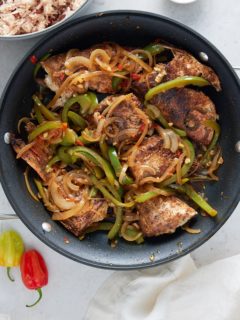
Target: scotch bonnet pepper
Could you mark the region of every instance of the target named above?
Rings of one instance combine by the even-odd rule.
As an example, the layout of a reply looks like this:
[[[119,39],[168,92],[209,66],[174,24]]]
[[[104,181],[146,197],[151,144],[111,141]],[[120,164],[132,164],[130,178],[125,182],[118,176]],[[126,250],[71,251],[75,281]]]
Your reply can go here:
[[[11,281],[15,281],[14,280],[10,275],[10,269],[11,267],[15,267],[20,265],[20,261],[24,250],[24,245],[21,237],[16,231],[12,230],[8,230],[3,232],[0,236],[0,266],[7,267],[7,272],[8,276]]]
[[[34,306],[41,300],[42,296],[42,292],[41,288],[46,285],[48,284],[48,271],[45,262],[43,258],[39,252],[35,250],[29,250],[24,253],[21,260],[20,268],[21,272],[22,280],[24,284],[28,289],[37,291],[39,295],[39,297],[36,302],[30,305],[26,305],[26,307],[32,307]]]

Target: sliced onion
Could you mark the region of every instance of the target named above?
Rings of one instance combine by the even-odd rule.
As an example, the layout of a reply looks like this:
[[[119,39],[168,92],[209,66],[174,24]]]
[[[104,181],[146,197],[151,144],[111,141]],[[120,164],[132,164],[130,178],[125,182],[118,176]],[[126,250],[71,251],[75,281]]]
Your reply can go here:
[[[156,175],[156,170],[150,166],[146,165],[141,165],[139,169],[139,177],[141,177],[148,176],[145,178],[149,178],[149,176],[151,177],[155,177]],[[137,182],[139,182],[139,178],[137,176]],[[157,182],[159,178],[158,179],[157,177],[155,182]]]
[[[113,125],[107,127],[106,129],[105,127],[105,133],[108,137],[112,138],[116,138],[114,137],[118,136],[120,130],[118,126],[114,124],[111,124]]]
[[[55,105],[59,97],[61,96],[65,89],[70,83],[70,82],[80,74],[80,72],[76,72],[78,73],[74,73],[66,78],[57,91],[54,97],[49,103],[46,107],[52,109]]]
[[[18,121],[17,130],[20,135],[21,129],[21,127],[22,123],[26,123],[25,124],[31,121],[32,119],[27,117],[23,117]]]
[[[109,66],[110,58],[110,57],[105,50],[101,49],[96,49],[91,53],[90,58],[90,68],[91,70],[95,70],[96,69],[94,65],[97,63],[102,69],[108,71],[112,71],[110,65]]]
[[[123,155],[126,156],[130,156],[128,155],[141,144],[147,133],[148,132],[149,122],[148,118],[147,118],[145,113],[143,111],[136,107],[135,109],[136,111],[140,116],[144,124],[144,128],[141,135],[140,136],[138,140],[133,147],[132,147]]]
[[[107,63],[103,62],[98,58],[95,58],[95,62],[99,65],[102,70],[106,71],[111,72],[112,70],[111,66]]]
[[[90,69],[90,60],[88,58],[81,56],[74,56],[76,57],[72,57],[65,61],[65,67],[72,72],[75,72],[78,68],[83,67],[81,66],[88,68],[86,69]]]
[[[185,225],[185,226],[180,227],[185,231],[191,234],[197,234],[201,233],[201,229],[196,229],[190,228],[190,227]]]
[[[65,61],[66,61],[71,58],[77,56],[79,56],[80,52],[79,49],[75,49],[77,48],[68,50],[67,54],[66,52],[66,57]]]
[[[122,166],[122,169],[119,176],[119,181],[121,185],[123,182],[123,180],[126,176],[126,172],[128,168],[128,166],[129,165],[125,164]]]
[[[107,117],[105,118],[109,118],[111,114],[117,106],[123,102],[125,100],[126,100],[129,95],[125,96],[127,95],[122,95],[114,99],[112,103],[103,111],[102,115],[105,116]]]
[[[138,150],[136,147],[132,152],[128,158],[128,163],[129,167],[134,167],[135,165],[135,159],[138,152]]]
[[[152,68],[141,59],[139,58],[135,55],[130,52],[129,52],[125,50],[123,50],[123,54],[127,56],[129,58],[137,63],[144,69],[148,72],[150,72],[148,73],[152,72]]]
[[[96,131],[96,135],[97,137],[101,135],[105,124],[105,120],[103,117],[98,123],[98,125]]]
[[[156,129],[158,133],[162,136],[163,140],[163,147],[167,149],[171,149],[169,150],[174,153],[178,150],[179,146],[179,137],[173,130],[169,129],[164,129],[159,126],[156,126]]]
[[[142,232],[138,232],[135,237],[130,237],[127,233],[127,229],[129,228],[133,230],[139,231],[136,227],[131,225],[127,222],[124,222],[121,228],[121,235],[125,240],[130,241],[135,241],[142,236]]]
[[[140,54],[145,55],[148,59],[149,65],[152,66],[153,64],[153,58],[150,52],[142,49],[136,49],[134,50],[130,53],[135,54]]]
[[[171,152],[175,153],[178,149],[179,143],[179,137],[175,132],[170,129],[167,129],[165,130],[169,137],[171,142],[171,146],[170,148]]]
[[[57,206],[60,210],[67,210],[73,208],[75,205],[75,203],[71,201],[69,201],[64,197],[60,191],[60,188],[59,183],[58,185],[54,179],[49,187],[49,191],[52,199],[53,201]]]
[[[112,52],[111,56],[112,62],[111,60],[110,65],[113,71],[114,67],[116,67],[116,70],[118,70],[116,66],[119,64],[119,60],[122,53],[122,49],[123,50],[119,45],[112,44],[115,46],[115,51],[117,52]]]
[[[65,220],[77,215],[80,215],[81,211],[82,211],[84,206],[85,206],[85,199],[82,199],[79,203],[70,209],[66,211],[54,213],[52,217],[52,220]]]
[[[177,183],[180,185],[182,184],[182,172],[181,172],[183,161],[185,157],[185,155],[186,154],[182,153],[179,158],[178,161],[176,168]]]
[[[176,167],[178,160],[177,158],[174,158],[170,166],[169,166],[161,177],[147,177],[142,179],[139,183],[139,185],[144,185],[142,184],[153,182],[157,182],[159,183],[163,181],[171,176],[173,172],[175,167]]]
[[[167,130],[165,130],[159,126],[156,126],[156,129],[159,134],[160,134],[163,139],[163,148],[168,149],[172,148],[171,147],[171,141],[169,136],[166,131]]]
[[[28,191],[30,195],[35,201],[39,202],[39,200],[37,196],[33,191],[30,184],[29,179],[29,167],[27,167],[24,173],[24,177],[26,186]]]
[[[219,179],[213,172],[217,170],[219,168],[220,164],[218,163],[220,158],[221,158],[221,149],[219,148],[216,153],[211,163],[211,165],[208,170],[208,174],[213,180],[218,181]]]
[[[36,140],[35,140],[30,143],[21,148],[18,152],[16,158],[18,159],[22,157],[24,153],[25,153],[31,149],[36,143]]]
[[[63,176],[63,187],[66,194],[71,194],[72,190],[76,192],[80,190],[80,186],[87,186],[91,185],[91,181],[89,175],[88,175],[82,171],[78,170],[74,170],[67,173]]]

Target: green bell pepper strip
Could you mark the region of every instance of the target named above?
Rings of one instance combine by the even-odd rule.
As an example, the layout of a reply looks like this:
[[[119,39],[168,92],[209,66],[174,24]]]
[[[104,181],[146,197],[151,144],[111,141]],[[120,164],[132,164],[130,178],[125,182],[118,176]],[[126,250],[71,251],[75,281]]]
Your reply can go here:
[[[69,150],[69,154],[77,156],[78,152],[82,154],[91,161],[98,166],[102,168],[105,173],[108,180],[111,185],[114,185],[115,181],[115,177],[112,168],[108,162],[104,159],[96,152],[92,150],[89,148],[81,146],[78,146],[74,147]]]
[[[84,234],[93,233],[91,232],[100,231],[108,231],[113,227],[113,223],[109,222],[103,222],[101,223],[100,223],[95,226],[90,227],[85,230]]]
[[[63,127],[63,123],[59,121],[49,121],[42,123],[33,130],[28,136],[28,141],[30,142],[32,141],[41,134],[47,131],[55,129],[59,129]]]
[[[90,168],[89,166],[90,171],[95,175],[97,179],[101,179],[104,178],[105,175],[103,171],[100,167],[96,166]]]
[[[153,56],[155,56],[163,52],[164,50],[165,52],[165,48],[161,45],[157,43],[151,43],[149,44],[142,49],[146,51],[147,51]],[[139,56],[140,60],[141,59],[145,60],[146,58],[146,56],[145,56],[141,54],[137,56]]]
[[[220,133],[220,127],[218,123],[212,120],[206,120],[204,124],[209,127],[213,129],[214,130],[214,134],[211,142],[207,149],[207,150],[204,155],[202,159],[201,158],[201,163],[203,163],[207,160],[211,150],[215,147],[219,137]]]
[[[176,185],[169,186],[172,188],[182,193],[184,193],[194,202],[202,209],[212,217],[214,217],[217,215],[217,211],[208,204],[205,199],[204,199],[195,191],[191,185],[186,184],[182,186]]]
[[[189,158],[190,162],[186,164],[184,164],[181,170],[181,177],[183,177],[187,174],[191,167],[195,158],[195,150],[192,144],[189,140],[185,139],[184,138],[184,142],[187,144],[190,151],[190,156]],[[175,173],[173,176],[164,181],[159,184],[159,187],[161,187],[169,185],[177,181],[177,177]]]
[[[16,231],[12,230],[8,230],[3,232],[0,236],[0,266],[8,267],[7,268],[7,273],[8,277],[11,281],[15,280],[11,277],[10,272],[11,267],[19,266],[22,255],[24,251],[24,245],[21,237]]]
[[[65,104],[63,108],[62,115],[62,120],[65,122],[69,121],[68,120],[68,112],[71,107],[76,103],[80,105],[80,112],[83,116],[84,115],[88,113],[93,113],[95,109],[98,104],[98,102],[97,98],[95,94],[91,92],[90,92],[88,93],[87,93],[70,98]]]
[[[54,164],[60,161],[61,161],[61,160],[58,155],[55,155],[55,156],[51,158],[49,162],[47,164],[45,168],[46,172],[49,172]]]
[[[81,136],[79,136],[77,140],[78,140],[78,142],[82,143],[79,145],[89,145],[90,143]],[[76,140],[76,144],[79,144],[77,142]]]
[[[90,198],[94,198],[97,194],[97,190],[98,191],[96,187],[93,186],[90,190],[89,195]]]
[[[128,227],[126,231],[128,235],[133,238],[136,236],[139,231],[134,230],[129,228]],[[134,241],[138,244],[140,244],[144,242],[144,239],[142,235]]]
[[[61,161],[68,165],[71,164],[72,164],[76,161],[76,157],[72,156],[68,153],[69,148],[67,147],[60,147],[57,152],[57,154]]]
[[[98,105],[98,99],[95,93],[91,92],[88,92],[88,96],[90,97],[91,101],[91,105],[88,111],[88,114],[93,114]]]
[[[42,66],[41,67],[41,62],[44,61],[51,56],[51,53],[48,53],[44,55],[35,66],[33,73],[34,78],[36,78],[37,75]]]
[[[44,122],[44,118],[41,113],[38,106],[36,105],[34,105],[35,116],[39,124],[42,124],[40,123]]]
[[[124,79],[122,78],[116,77],[116,76],[112,78],[112,89],[114,90],[118,90],[120,85]],[[115,72],[121,75],[125,75],[129,72],[125,71],[119,71]]]
[[[35,104],[39,110],[40,112],[44,117],[46,119],[50,121],[53,121],[58,119],[58,117],[55,113],[51,111],[45,106],[44,105],[39,98],[35,95],[33,95],[32,98]]]
[[[115,172],[117,177],[119,177],[122,170],[122,166],[118,158],[117,152],[115,148],[112,146],[111,145],[108,149],[108,155],[113,168]],[[122,184],[127,185],[129,185],[133,183],[133,179],[126,174],[122,182]]]
[[[149,104],[147,104],[146,108],[146,112],[151,119],[153,120],[157,120],[164,128],[173,130],[173,131],[181,137],[186,137],[186,135],[187,135],[185,131],[177,128],[173,127],[170,126],[167,121],[163,116],[160,111],[156,106]]]
[[[121,197],[122,195],[120,190],[118,189],[117,191],[114,186],[110,185],[106,179],[102,179],[100,182],[102,185],[103,186],[108,189],[108,191],[112,193],[113,196],[120,201],[121,201]]]
[[[76,113],[72,111],[69,111],[67,114],[68,119],[70,119],[74,125],[75,125],[79,127],[81,128],[79,129],[84,129],[87,125],[87,124],[84,118]]]
[[[147,51],[153,55],[156,55],[161,53],[166,49],[163,46],[157,43],[151,43],[149,44],[142,49],[146,51]]]
[[[74,130],[67,128],[64,135],[62,140],[61,145],[65,146],[69,146],[74,145],[78,137]]]
[[[115,220],[114,224],[108,233],[107,237],[108,237],[109,240],[113,240],[118,235],[122,225],[123,217],[123,208],[119,207],[115,207],[114,209],[115,215]]]
[[[124,207],[129,208],[133,206],[134,206],[134,202],[132,202],[124,203],[115,198],[101,183],[101,182],[96,179],[96,177],[92,176],[91,175],[91,180],[95,187],[102,193],[105,198],[109,200],[114,204],[119,207]]]
[[[46,197],[41,181],[37,179],[34,179],[34,181],[35,183],[41,198],[44,200],[45,198],[46,200]]]
[[[171,190],[166,188],[162,188],[162,189],[150,191],[137,195],[134,200],[138,203],[144,203],[144,202],[149,200],[160,195],[167,196],[173,195],[174,194]]]
[[[125,232],[130,238],[134,238],[139,235],[139,230],[138,230],[134,227],[129,225],[125,231]],[[137,242],[135,243],[140,244],[144,242],[144,239],[142,235],[141,235],[135,240],[131,242]]]
[[[181,76],[183,77],[178,77],[175,79],[164,83],[160,83],[160,84],[152,88],[147,92],[145,96],[145,100],[147,101],[153,98],[153,96],[157,95],[159,93],[164,92],[173,88],[179,88],[184,87],[188,85],[193,85],[201,87],[204,86],[210,85],[210,83],[208,81],[201,77],[191,76]]]
[[[99,147],[101,151],[102,155],[105,159],[105,160],[109,160],[108,153],[108,145],[105,140],[105,136],[103,135],[102,135],[99,142]]]
[[[90,143],[92,143],[99,142],[100,138],[100,136],[96,137],[94,137],[94,133],[95,134],[93,130],[88,130],[90,129],[86,128],[82,131],[81,137],[82,135],[83,139],[84,139]]]
[[[87,114],[92,104],[92,100],[90,96],[89,97],[88,93],[86,93],[84,94],[79,96],[80,112],[83,115]]]

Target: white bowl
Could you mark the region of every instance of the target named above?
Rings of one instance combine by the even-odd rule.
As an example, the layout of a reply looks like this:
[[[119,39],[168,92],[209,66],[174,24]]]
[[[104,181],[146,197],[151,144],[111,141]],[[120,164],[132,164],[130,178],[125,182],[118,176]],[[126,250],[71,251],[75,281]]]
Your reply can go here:
[[[67,16],[66,17],[55,24],[48,27],[42,30],[30,33],[23,34],[17,35],[0,35],[0,40],[20,40],[29,39],[43,35],[57,28],[65,23],[75,16],[81,11],[83,11],[86,9],[90,2],[90,0],[84,0],[83,4],[71,14]]]

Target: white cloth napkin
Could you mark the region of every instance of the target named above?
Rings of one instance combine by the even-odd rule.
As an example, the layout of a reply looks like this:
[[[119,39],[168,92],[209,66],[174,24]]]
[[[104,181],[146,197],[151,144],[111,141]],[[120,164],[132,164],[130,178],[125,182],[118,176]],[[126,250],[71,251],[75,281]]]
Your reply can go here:
[[[240,320],[240,254],[232,257],[217,261],[209,265],[197,268],[190,256],[185,257],[175,262],[169,263],[165,265],[140,271],[120,272],[113,273],[98,291],[96,295],[92,300],[90,304],[84,320],[181,320]]]

